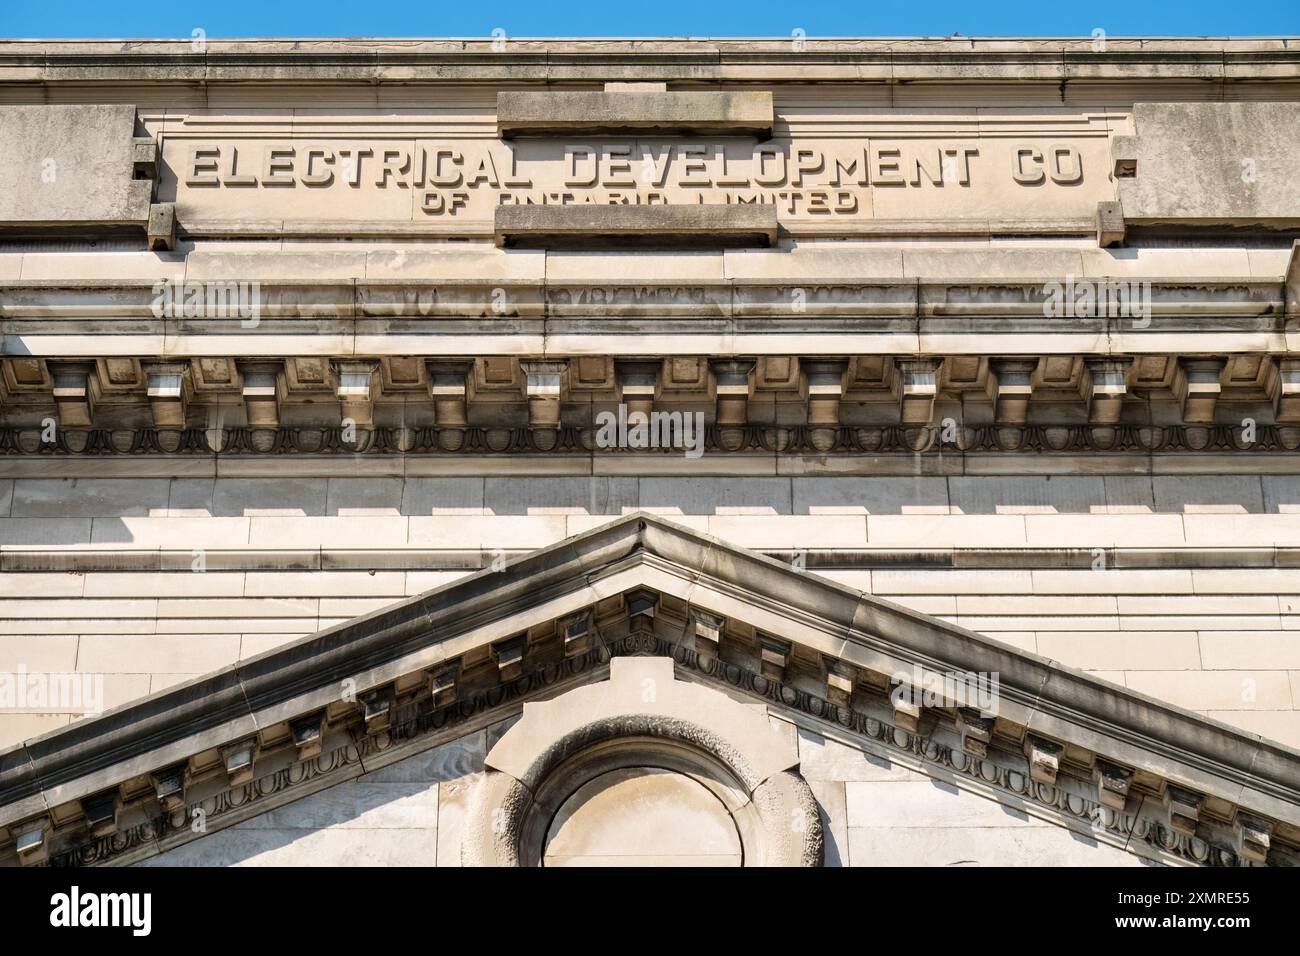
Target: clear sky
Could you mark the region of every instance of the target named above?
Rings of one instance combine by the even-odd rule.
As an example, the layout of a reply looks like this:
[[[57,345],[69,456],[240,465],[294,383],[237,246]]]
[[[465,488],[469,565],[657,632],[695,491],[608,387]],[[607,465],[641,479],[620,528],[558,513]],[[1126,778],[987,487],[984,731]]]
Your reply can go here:
[[[783,0],[459,0],[367,0],[155,0],[147,3],[116,0],[0,0],[0,37],[188,37],[199,27],[211,38],[241,36],[430,36],[489,37],[496,28],[511,36],[789,36],[798,28],[808,36],[1087,36],[1100,27],[1108,36],[1300,36],[1300,0],[1032,0]]]

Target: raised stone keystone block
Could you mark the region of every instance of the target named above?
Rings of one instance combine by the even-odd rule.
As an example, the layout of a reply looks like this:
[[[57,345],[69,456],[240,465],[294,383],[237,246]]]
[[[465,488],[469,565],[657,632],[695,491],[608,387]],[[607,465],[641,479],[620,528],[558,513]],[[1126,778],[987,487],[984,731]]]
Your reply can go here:
[[[774,118],[772,95],[767,91],[736,92],[697,91],[673,92],[622,89],[602,92],[499,92],[497,102],[498,134],[505,138],[526,134],[631,131],[671,131],[677,133],[724,133],[728,135],[752,135],[762,138],[770,137]]]
[[[775,245],[777,234],[777,213],[775,205],[668,204],[662,205],[507,205],[495,207],[494,233],[497,244],[509,247],[587,247],[614,242],[621,245],[649,246],[768,247]]]

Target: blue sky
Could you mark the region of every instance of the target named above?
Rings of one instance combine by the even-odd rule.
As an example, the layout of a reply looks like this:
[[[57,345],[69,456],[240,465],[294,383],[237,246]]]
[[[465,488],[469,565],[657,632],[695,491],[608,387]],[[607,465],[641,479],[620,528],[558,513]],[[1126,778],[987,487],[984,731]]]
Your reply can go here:
[[[250,36],[490,36],[497,27],[510,36],[789,36],[797,27],[810,36],[1024,35],[1045,36],[1088,36],[1098,27],[1111,36],[1300,35],[1300,0],[1250,0],[1228,4],[1220,0],[1117,0],[1065,3],[1055,0],[984,0],[798,0],[548,0],[493,0],[489,2],[314,0],[299,3],[270,0],[210,0],[203,2],[122,3],[111,0],[0,0],[0,37],[189,37],[194,28],[203,28],[209,37]]]

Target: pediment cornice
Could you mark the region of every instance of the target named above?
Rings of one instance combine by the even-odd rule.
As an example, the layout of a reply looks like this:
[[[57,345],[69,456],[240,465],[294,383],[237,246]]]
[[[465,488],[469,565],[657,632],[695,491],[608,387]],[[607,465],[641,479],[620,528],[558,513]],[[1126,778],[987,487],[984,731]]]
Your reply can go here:
[[[258,811],[249,800],[296,799],[298,786],[322,786],[437,742],[574,682],[588,681],[620,653],[670,655],[684,671],[820,723],[1076,818],[1100,813],[1119,832],[1139,826],[1155,851],[1193,862],[1263,861],[1272,845],[1286,859],[1300,829],[1300,753],[652,516],[638,513],[524,557],[191,682],[0,753],[0,823],[16,838],[34,823],[75,834],[86,805],[111,797],[115,806],[180,812],[201,794],[235,819]],[[913,706],[890,695],[891,676],[947,673],[996,675],[999,698],[995,713],[957,705]],[[84,862],[117,861],[145,851],[111,831],[78,857]],[[1131,795],[1168,811],[1167,826],[1124,813]],[[147,830],[149,850],[190,837]]]

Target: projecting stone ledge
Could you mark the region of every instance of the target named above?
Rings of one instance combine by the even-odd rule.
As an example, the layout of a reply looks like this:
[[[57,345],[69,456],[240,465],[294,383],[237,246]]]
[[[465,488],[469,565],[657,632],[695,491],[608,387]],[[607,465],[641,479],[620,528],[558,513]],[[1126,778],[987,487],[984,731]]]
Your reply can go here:
[[[776,206],[769,204],[735,205],[711,204],[686,205],[500,205],[495,209],[494,230],[496,244],[508,247],[572,248],[596,245],[698,247],[768,247],[776,245],[777,227]]]
[[[616,91],[612,92],[499,92],[497,102],[498,132],[504,139],[525,134],[633,131],[671,131],[679,133],[723,133],[731,135],[752,135],[765,139],[771,136],[774,114],[771,92],[657,91]]]

